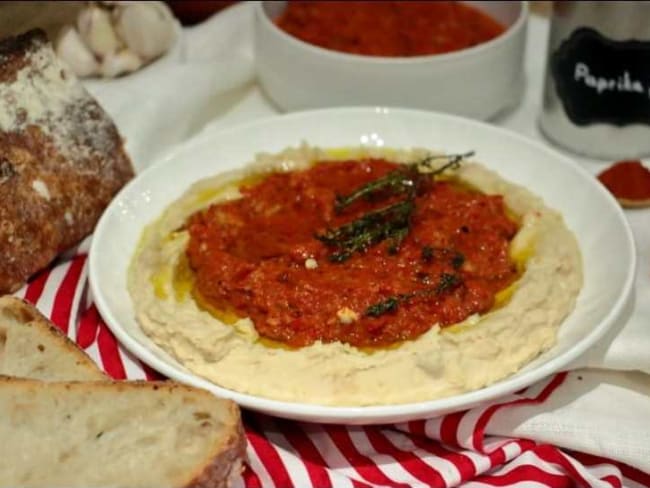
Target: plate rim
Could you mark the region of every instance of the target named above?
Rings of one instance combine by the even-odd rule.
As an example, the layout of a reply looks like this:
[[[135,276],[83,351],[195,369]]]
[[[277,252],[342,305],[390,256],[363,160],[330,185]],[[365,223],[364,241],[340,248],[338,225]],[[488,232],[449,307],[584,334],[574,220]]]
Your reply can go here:
[[[496,400],[530,385],[560,371],[594,345],[613,326],[623,313],[633,292],[637,262],[636,247],[631,228],[623,211],[611,194],[596,181],[592,174],[570,157],[542,142],[505,128],[469,118],[433,111],[374,106],[359,106],[316,109],[266,116],[225,128],[205,127],[201,132],[181,143],[148,166],[118,192],[103,213],[94,231],[88,256],[89,266],[89,284],[97,309],[108,327],[118,340],[130,353],[169,378],[208,390],[222,397],[231,399],[244,408],[275,414],[281,412],[285,418],[334,423],[345,423],[350,420],[368,424],[383,418],[392,417],[424,418],[427,412],[462,410],[478,404]],[[380,117],[416,116],[435,119],[448,119],[483,131],[487,130],[518,141],[561,161],[565,165],[576,171],[609,201],[624,228],[628,254],[630,258],[625,280],[613,306],[591,332],[566,352],[516,377],[510,376],[485,387],[456,395],[425,401],[400,404],[357,406],[330,406],[317,404],[282,401],[230,390],[188,371],[182,371],[164,361],[148,348],[129,335],[114,316],[103,295],[97,275],[98,241],[94,236],[103,234],[109,217],[129,189],[158,168],[173,161],[177,154],[194,145],[206,143],[206,138],[227,136],[228,133],[243,131],[283,120],[317,117],[324,114],[340,114],[366,116],[373,114]]]

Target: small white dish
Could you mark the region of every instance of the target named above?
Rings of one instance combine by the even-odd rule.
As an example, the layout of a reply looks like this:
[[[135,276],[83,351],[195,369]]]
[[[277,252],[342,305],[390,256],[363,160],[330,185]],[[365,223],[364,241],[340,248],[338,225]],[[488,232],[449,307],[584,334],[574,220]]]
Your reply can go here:
[[[496,38],[468,49],[437,55],[395,58],[366,56],[343,53],[326,49],[303,42],[280,29],[273,21],[285,8],[286,2],[264,1],[254,4],[255,15],[254,36],[258,80],[265,93],[282,109],[288,111],[337,106],[376,105],[435,110],[478,119],[488,119],[518,103],[523,90],[524,76],[522,65],[528,15],[527,2],[489,1],[475,1],[465,2],[483,11],[507,27],[506,31]]]
[[[141,174],[124,188],[107,209],[96,228],[89,258],[91,287],[98,309],[119,341],[139,358],[168,377],[209,390],[220,396],[233,399],[243,407],[286,418],[319,422],[362,424],[397,422],[435,416],[471,407],[521,389],[565,367],[597,341],[620,317],[632,290],[636,258],[632,234],[622,211],[616,202],[594,177],[571,160],[541,144],[494,126],[444,114],[378,107],[374,108],[345,108],[306,112],[272,117],[223,131],[205,131],[180,147]],[[562,212],[567,224],[576,234],[583,255],[585,283],[573,312],[561,325],[557,345],[514,375],[483,389],[452,397],[411,404],[363,407],[333,407],[276,401],[227,390],[189,372],[144,335],[136,321],[132,302],[127,289],[127,269],[144,226],[156,218],[193,183],[208,176],[238,167],[252,160],[257,151],[276,152],[303,141],[324,147],[369,145],[391,147],[427,147],[451,153],[475,150],[477,160],[513,182],[524,185],[544,199],[548,205]]]

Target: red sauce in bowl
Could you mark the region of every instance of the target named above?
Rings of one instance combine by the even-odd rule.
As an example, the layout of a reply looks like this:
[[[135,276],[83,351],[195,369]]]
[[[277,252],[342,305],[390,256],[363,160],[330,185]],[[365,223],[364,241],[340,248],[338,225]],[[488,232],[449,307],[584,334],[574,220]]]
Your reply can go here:
[[[327,49],[348,53],[371,56],[396,57],[408,57],[446,53],[468,48],[490,40],[500,35],[506,29],[499,22],[477,9],[460,2],[438,1],[397,1],[375,2],[353,1],[289,1],[285,10],[276,20],[277,25],[287,33],[305,42]]]
[[[389,242],[379,242],[338,262],[332,259],[333,249],[315,236],[351,222],[396,200],[396,195],[380,200],[360,198],[342,212],[335,212],[333,203],[338,195],[343,196],[401,166],[386,160],[371,160],[319,163],[306,170],[270,175],[260,182],[241,188],[242,198],[216,204],[190,217],[187,225],[190,235],[187,257],[194,276],[194,294],[209,308],[251,317],[260,336],[294,347],[338,341],[361,347],[386,346],[418,337],[437,323],[444,327],[461,321],[471,315],[488,311],[495,305],[495,294],[516,280],[517,268],[508,255],[509,244],[517,230],[517,224],[507,216],[501,196],[483,194],[447,181],[427,180],[417,195],[408,233],[397,249],[389,249]],[[382,313],[371,313],[376,306],[383,303]],[[391,297],[400,299],[394,307],[388,306]]]

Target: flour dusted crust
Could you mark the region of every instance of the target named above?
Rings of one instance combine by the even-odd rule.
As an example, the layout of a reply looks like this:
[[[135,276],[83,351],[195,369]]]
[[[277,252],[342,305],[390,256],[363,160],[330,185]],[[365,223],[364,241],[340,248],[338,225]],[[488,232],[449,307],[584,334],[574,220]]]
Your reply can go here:
[[[28,277],[45,266],[61,252],[71,247],[91,232],[103,210],[117,191],[133,176],[131,163],[123,148],[123,141],[110,118],[67,68],[58,61],[51,46],[42,31],[31,31],[20,36],[0,41],[0,256],[0,293],[12,292],[21,286]]]
[[[345,151],[330,151],[304,146],[277,153],[261,155],[247,167],[198,182],[165,210],[159,219],[146,228],[129,270],[128,285],[141,329],[157,344],[192,372],[231,390],[284,401],[329,405],[363,406],[408,403],[436,399],[482,388],[513,374],[555,344],[558,327],[573,309],[582,284],[582,261],[576,239],[564,223],[562,216],[525,188],[507,181],[478,163],[465,161],[454,174],[457,179],[488,194],[503,195],[506,206],[520,221],[520,228],[510,247],[511,255],[526,256],[524,272],[513,286],[511,295],[504,305],[481,316],[472,316],[463,322],[444,329],[435,324],[424,335],[395,347],[368,352],[343,343],[318,343],[298,349],[268,347],[260,338],[251,320],[245,317],[230,325],[221,322],[198,306],[189,294],[179,297],[173,279],[178,259],[184,255],[189,236],[182,226],[188,216],[213,202],[238,198],[237,181],[255,174],[304,168],[316,161],[368,157],[383,157],[392,161],[404,163],[420,160],[427,150],[364,149]]]

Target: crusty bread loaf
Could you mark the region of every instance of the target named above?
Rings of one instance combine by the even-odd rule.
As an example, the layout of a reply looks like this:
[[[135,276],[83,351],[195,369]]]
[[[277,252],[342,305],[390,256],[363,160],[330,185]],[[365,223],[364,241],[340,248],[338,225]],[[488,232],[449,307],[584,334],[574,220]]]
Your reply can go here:
[[[73,380],[107,380],[108,378],[91,359],[30,304],[12,296],[0,297],[0,375],[13,376],[50,381]]]
[[[208,392],[173,383],[121,382],[49,382],[3,378],[0,385],[0,487],[70,488],[74,487],[165,488],[183,487],[212,488],[227,486],[232,478],[239,475],[245,450],[245,443],[238,410],[233,402],[217,398]]]
[[[0,294],[15,291],[30,276],[47,265],[61,252],[71,247],[92,231],[100,215],[113,196],[133,174],[131,163],[123,148],[123,142],[111,119],[85,89],[70,70],[60,63],[43,31],[31,31],[23,35],[0,41]]]

